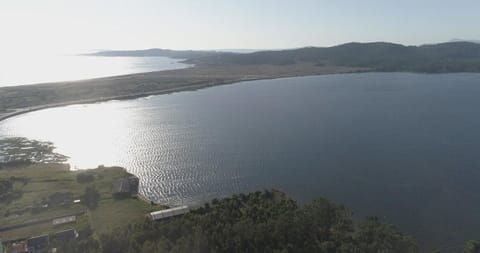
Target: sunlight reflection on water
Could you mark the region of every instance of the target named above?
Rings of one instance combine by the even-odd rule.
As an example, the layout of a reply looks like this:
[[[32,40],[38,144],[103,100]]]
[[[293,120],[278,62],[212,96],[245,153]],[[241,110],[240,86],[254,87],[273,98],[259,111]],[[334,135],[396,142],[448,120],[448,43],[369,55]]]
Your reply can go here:
[[[145,72],[161,70],[185,68],[191,65],[179,63],[180,59],[172,59],[164,57],[106,57],[86,56],[64,55],[30,55],[24,56],[20,55],[0,56],[0,87],[6,86],[21,85],[37,83],[76,80],[110,76]]]
[[[90,105],[74,105],[61,108],[48,109],[25,115],[20,116],[15,118],[14,130],[7,127],[4,133],[19,132],[31,139],[46,141],[50,140],[54,140],[57,147],[56,152],[63,154],[70,154],[69,162],[73,168],[93,168],[99,165],[99,161],[106,165],[115,165],[121,162],[122,158],[128,150],[131,139],[131,126],[128,119],[132,117],[132,110],[124,110],[115,103],[105,103]],[[135,117],[141,116],[136,113]],[[94,106],[94,110],[89,109]]]

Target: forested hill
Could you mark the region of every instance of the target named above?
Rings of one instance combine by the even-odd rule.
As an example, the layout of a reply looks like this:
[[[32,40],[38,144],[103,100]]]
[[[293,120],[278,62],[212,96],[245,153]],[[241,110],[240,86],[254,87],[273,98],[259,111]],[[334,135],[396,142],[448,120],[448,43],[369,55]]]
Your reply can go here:
[[[208,51],[179,51],[156,49],[133,51],[110,51],[100,52],[95,55],[110,56],[163,56],[188,59],[185,62],[201,65],[254,65],[259,64],[282,65],[289,65],[297,63],[312,63],[322,66],[339,66],[368,68],[373,71],[403,71],[436,73],[449,72],[480,72],[480,44],[471,42],[452,42],[437,44],[417,46],[406,46],[398,44],[379,42],[373,43],[351,43],[330,47],[308,47],[295,49],[272,51],[262,51],[245,54]]]
[[[376,71],[401,71],[424,72],[480,72],[480,44],[467,42],[455,42],[439,44],[419,46],[405,46],[397,44],[378,42],[380,43],[350,43],[326,48],[310,47],[297,49],[277,51],[264,51],[247,54],[239,54],[227,53],[200,57],[189,60],[191,63],[216,65],[221,64],[292,64],[302,62],[311,62],[321,65],[327,65],[370,68]]]

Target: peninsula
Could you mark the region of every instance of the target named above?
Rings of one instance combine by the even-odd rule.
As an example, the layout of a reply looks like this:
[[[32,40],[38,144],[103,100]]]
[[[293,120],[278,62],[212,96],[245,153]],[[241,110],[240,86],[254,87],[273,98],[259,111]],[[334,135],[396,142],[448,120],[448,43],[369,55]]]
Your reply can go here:
[[[480,44],[471,42],[452,42],[439,44],[418,46],[407,46],[390,43],[378,42],[376,43],[350,43],[327,48],[313,47],[273,51],[262,51],[245,54],[210,51],[180,51],[157,49],[122,51],[103,51],[92,54],[99,57],[131,56],[135,57],[160,56],[182,59],[187,63],[194,64],[192,68],[143,73],[76,81],[7,87],[0,88],[0,121],[19,114],[46,108],[74,104],[120,99],[127,99],[186,90],[193,90],[213,86],[251,80],[280,78],[285,77],[362,72],[411,72],[434,73],[469,72],[480,72]]]
[[[364,68],[333,66],[317,66],[311,63],[300,63],[291,65],[269,65],[265,64],[257,65],[227,66],[207,66],[199,65],[191,68],[134,74],[78,81],[52,83],[7,87],[0,88],[0,121],[16,115],[42,109],[73,104],[91,103],[112,100],[128,99],[187,90],[194,90],[212,86],[252,80],[311,75],[360,72],[368,70]]]

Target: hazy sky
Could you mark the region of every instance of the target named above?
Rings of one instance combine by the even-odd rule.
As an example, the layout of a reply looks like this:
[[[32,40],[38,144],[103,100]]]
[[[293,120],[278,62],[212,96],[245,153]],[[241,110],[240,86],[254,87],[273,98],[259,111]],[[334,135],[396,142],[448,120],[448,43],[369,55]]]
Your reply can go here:
[[[273,48],[288,48],[306,46],[328,46],[353,41],[387,41],[405,44],[420,44],[447,41],[454,38],[471,39],[480,39],[480,1],[476,0],[292,0],[199,0],[195,1],[177,0],[168,1],[154,0],[137,0],[133,1],[111,0],[0,0],[0,46],[2,51],[11,52],[20,48],[41,49],[49,51],[73,52],[95,49],[131,49],[156,47],[176,49]]]

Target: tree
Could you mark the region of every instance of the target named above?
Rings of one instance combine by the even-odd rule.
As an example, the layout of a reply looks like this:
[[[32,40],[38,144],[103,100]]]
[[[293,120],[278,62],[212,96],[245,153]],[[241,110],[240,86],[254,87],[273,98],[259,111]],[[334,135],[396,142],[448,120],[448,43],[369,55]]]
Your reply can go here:
[[[94,181],[94,175],[92,173],[88,172],[80,172],[76,177],[76,181],[79,183],[88,183]]]
[[[464,250],[464,253],[480,253],[480,243],[478,241],[472,240],[466,243]]]
[[[148,221],[144,223],[127,225],[99,236],[99,247],[103,253],[183,252],[196,253],[214,253],[229,252],[233,253],[250,252],[268,252],[283,253],[287,252],[370,253],[413,253],[417,252],[416,244],[412,238],[399,232],[391,225],[380,222],[378,218],[369,218],[358,226],[353,222],[351,212],[346,208],[323,199],[316,200],[306,205],[297,205],[295,201],[276,191],[256,192],[213,201],[182,216],[156,222]],[[96,244],[92,243],[91,248],[95,249]]]
[[[383,223],[376,217],[368,217],[365,221],[361,223],[355,238],[357,244],[360,252],[380,252],[399,253],[418,252],[418,249],[414,240],[409,236],[404,235],[395,229],[393,225]]]
[[[87,186],[85,189],[85,194],[84,192],[83,199],[84,203],[87,207],[91,209],[95,209],[97,207],[99,199],[100,199],[100,195],[99,193],[94,186]]]

